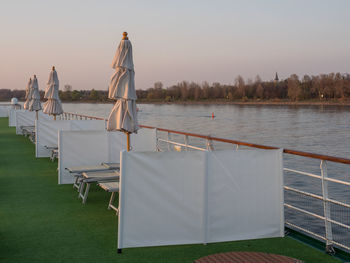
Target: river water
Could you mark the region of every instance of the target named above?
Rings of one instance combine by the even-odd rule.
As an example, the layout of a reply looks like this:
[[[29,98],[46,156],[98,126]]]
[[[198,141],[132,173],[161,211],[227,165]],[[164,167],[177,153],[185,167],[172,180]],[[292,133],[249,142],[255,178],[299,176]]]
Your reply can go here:
[[[138,120],[140,124],[196,133],[274,146],[336,156],[350,158],[350,107],[334,106],[279,106],[225,105],[169,105],[139,104]],[[65,111],[102,117],[107,117],[113,105],[109,104],[73,104],[65,103],[63,106]],[[211,118],[213,112],[216,118]]]

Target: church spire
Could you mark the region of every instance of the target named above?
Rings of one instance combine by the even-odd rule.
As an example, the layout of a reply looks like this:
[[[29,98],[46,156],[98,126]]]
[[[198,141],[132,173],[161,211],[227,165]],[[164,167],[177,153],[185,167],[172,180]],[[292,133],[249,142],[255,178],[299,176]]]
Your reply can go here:
[[[278,73],[276,71],[276,73],[274,81],[277,82],[279,81]]]

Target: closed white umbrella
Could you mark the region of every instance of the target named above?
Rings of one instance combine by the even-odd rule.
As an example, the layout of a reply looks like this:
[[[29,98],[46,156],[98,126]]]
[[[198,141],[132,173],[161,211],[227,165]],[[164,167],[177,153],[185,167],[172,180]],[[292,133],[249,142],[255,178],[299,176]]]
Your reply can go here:
[[[32,80],[30,77],[28,84],[27,82],[26,91],[25,98],[25,102],[23,106],[24,109],[29,110],[31,95],[31,88]]]
[[[36,76],[37,75],[34,75],[31,86],[31,92],[32,90],[30,105],[29,110],[32,111],[36,110],[36,117],[38,120],[38,111],[42,109],[40,99],[40,95],[39,91],[38,82]]]
[[[111,67],[117,71],[112,75],[109,87],[109,94],[108,96],[110,99],[117,100],[109,116],[107,124],[107,130],[117,130],[125,132],[127,135],[127,149],[130,150],[130,133],[136,133],[138,129],[136,106],[136,101],[137,97],[136,94],[134,77],[135,77],[131,43],[128,39],[126,32],[123,32],[123,38],[118,47]]]
[[[54,66],[53,65],[49,78],[45,92],[44,98],[49,99],[44,103],[43,108],[43,113],[51,115],[54,115],[54,119],[56,120],[56,115],[59,115],[63,113],[63,111],[60,99],[58,94],[59,88],[59,82],[58,78],[57,73]]]

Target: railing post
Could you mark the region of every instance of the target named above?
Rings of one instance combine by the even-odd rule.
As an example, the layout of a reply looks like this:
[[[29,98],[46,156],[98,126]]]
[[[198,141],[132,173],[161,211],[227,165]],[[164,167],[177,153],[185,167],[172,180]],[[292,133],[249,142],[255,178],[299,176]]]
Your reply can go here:
[[[325,221],[326,239],[326,252],[330,254],[334,254],[335,252],[333,246],[332,223],[328,221],[331,219],[330,206],[330,205],[328,201],[328,182],[326,179],[328,178],[326,161],[322,160],[321,161],[320,168],[321,170],[322,184],[323,204]]]
[[[211,139],[210,140],[210,136],[209,135],[206,141],[206,149],[209,151],[213,151],[214,149],[213,143]]]
[[[171,138],[170,132],[167,132],[167,136],[168,144],[167,142],[168,151],[171,151],[170,143],[169,142]]]
[[[185,148],[187,152],[188,150],[188,135],[185,135],[184,140],[186,147]]]
[[[160,152],[161,150],[159,146],[158,130],[156,127],[155,131],[156,135],[156,151]]]

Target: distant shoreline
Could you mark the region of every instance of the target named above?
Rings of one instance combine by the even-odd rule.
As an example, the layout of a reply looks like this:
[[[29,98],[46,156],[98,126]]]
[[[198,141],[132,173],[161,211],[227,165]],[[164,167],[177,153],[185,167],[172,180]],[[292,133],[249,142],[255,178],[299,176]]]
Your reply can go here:
[[[285,101],[249,101],[245,102],[239,101],[177,101],[171,102],[151,101],[142,101],[136,103],[141,104],[158,104],[160,105],[165,104],[172,105],[170,104],[185,105],[251,105],[260,106],[258,105],[265,106],[346,106],[350,106],[350,101],[344,102],[314,101],[301,101],[297,102]]]
[[[238,101],[216,100],[194,101],[173,101],[169,102],[161,101],[147,101],[143,100],[141,101],[137,101],[137,104],[145,104],[168,105],[240,105],[245,106],[243,105],[262,106],[343,106],[350,107],[350,101],[346,101],[342,102],[338,101],[298,101],[294,102],[290,101]],[[114,104],[114,101],[107,101],[103,102],[99,101],[61,101],[64,103],[79,104],[83,103],[98,104]],[[2,103],[7,101],[1,101]],[[23,103],[25,101],[19,101]]]

